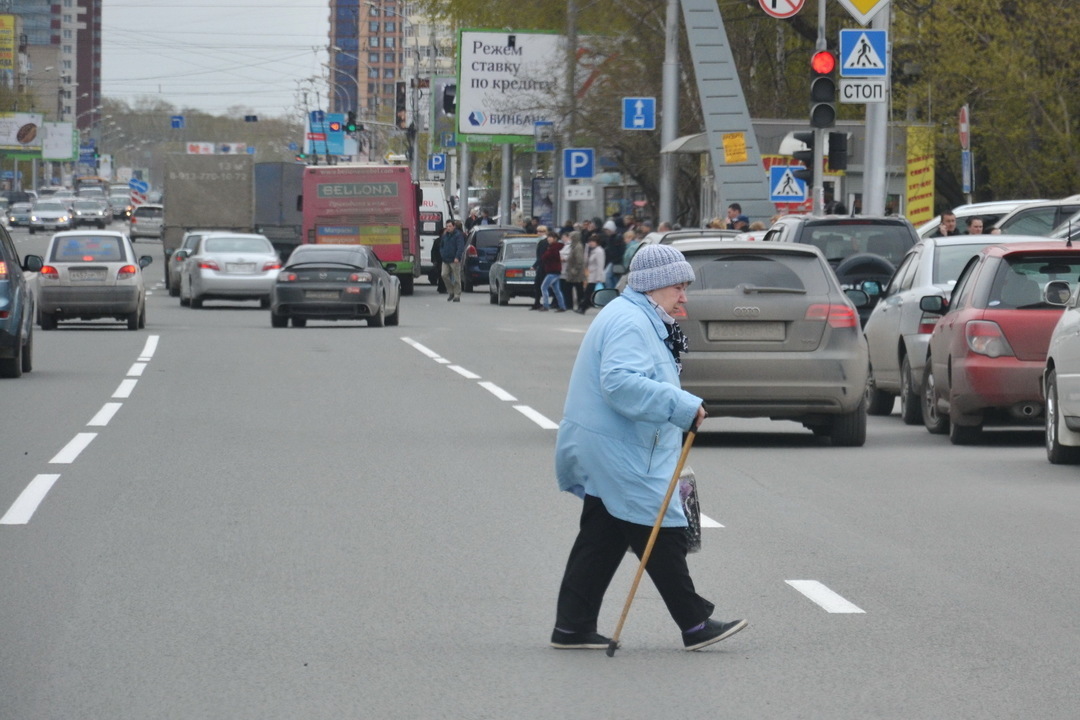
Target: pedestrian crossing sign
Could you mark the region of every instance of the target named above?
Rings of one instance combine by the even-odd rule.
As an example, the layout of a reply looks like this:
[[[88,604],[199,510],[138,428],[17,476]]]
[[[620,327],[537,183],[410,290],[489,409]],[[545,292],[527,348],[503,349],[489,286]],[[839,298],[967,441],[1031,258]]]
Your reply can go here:
[[[840,77],[884,77],[888,76],[887,47],[887,30],[844,29],[840,31]]]
[[[794,176],[794,171],[805,169],[800,165],[794,166],[774,165],[769,168],[770,174],[770,202],[777,203],[797,203],[804,202],[807,198],[807,191],[805,182]]]

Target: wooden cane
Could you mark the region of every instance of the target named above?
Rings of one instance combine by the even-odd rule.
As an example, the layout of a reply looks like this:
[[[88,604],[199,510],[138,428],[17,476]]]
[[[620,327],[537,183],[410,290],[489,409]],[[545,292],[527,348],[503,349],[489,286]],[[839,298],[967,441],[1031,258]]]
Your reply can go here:
[[[607,657],[613,657],[618,646],[618,640],[641,578],[660,530],[667,509],[678,483],[686,459],[696,436],[697,426],[695,425],[688,433],[685,441],[673,476],[669,485],[640,561],[620,618],[606,651]]]

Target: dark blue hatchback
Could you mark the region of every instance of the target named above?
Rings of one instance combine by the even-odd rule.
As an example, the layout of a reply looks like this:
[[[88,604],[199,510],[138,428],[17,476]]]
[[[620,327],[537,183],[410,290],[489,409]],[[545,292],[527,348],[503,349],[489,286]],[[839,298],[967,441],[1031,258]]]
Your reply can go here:
[[[34,310],[34,301],[26,273],[40,271],[43,264],[42,258],[35,255],[28,255],[20,262],[15,246],[6,230],[0,227],[0,377],[17,377],[32,370],[32,361]]]
[[[462,275],[462,289],[466,292],[472,292],[475,285],[488,285],[491,266],[498,252],[501,242],[505,236],[524,233],[523,228],[516,226],[490,225],[477,225],[470,230],[466,239],[465,266]]]

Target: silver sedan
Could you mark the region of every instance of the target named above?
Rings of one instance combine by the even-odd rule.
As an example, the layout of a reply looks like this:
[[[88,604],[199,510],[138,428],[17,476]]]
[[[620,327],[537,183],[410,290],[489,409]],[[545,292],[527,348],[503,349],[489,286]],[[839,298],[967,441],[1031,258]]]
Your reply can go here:
[[[262,308],[269,308],[271,291],[282,263],[271,242],[264,235],[217,232],[203,236],[184,262],[180,285],[180,305],[201,308],[205,300],[258,300]]]

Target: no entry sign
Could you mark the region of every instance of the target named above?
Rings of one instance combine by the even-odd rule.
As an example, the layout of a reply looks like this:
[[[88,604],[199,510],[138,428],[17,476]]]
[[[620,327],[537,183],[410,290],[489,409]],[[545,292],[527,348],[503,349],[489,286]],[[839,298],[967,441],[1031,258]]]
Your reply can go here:
[[[775,18],[784,19],[789,18],[797,14],[803,7],[805,0],[758,0],[761,7],[767,14]]]

